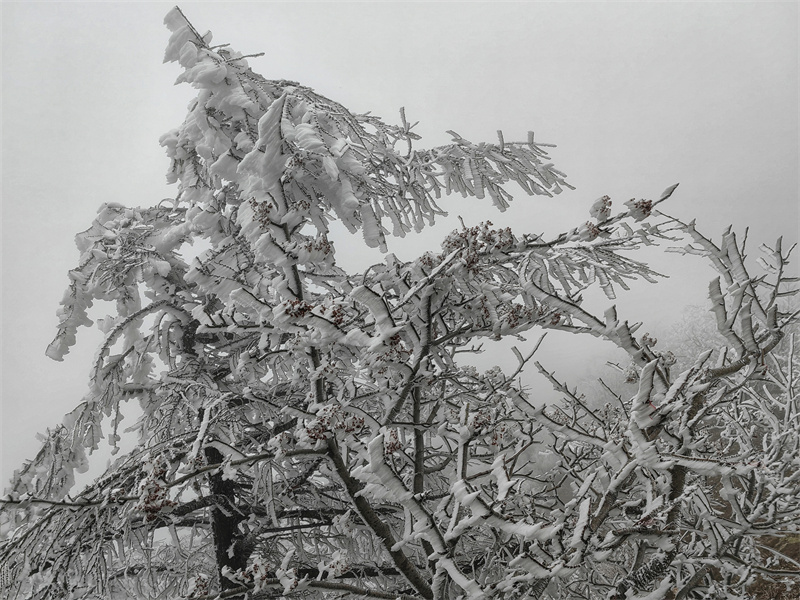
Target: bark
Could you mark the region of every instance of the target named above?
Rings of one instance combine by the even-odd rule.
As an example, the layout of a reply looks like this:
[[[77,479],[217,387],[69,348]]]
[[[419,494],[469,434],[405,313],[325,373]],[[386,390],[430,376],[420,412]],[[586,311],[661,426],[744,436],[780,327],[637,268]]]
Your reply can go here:
[[[221,499],[214,506],[212,510],[212,530],[214,542],[214,547],[221,591],[229,590],[240,587],[240,584],[222,576],[223,568],[228,567],[234,571],[246,568],[249,554],[244,546],[243,536],[239,531],[238,526],[246,517],[236,508],[236,485],[234,481],[224,479],[222,473],[216,472],[209,476],[211,494]],[[206,447],[204,451],[207,461],[212,464],[223,463],[224,457],[216,448]]]
[[[412,417],[415,426],[414,431],[414,467],[413,494],[422,494],[424,491],[424,456],[425,450],[424,433],[420,427],[423,425],[421,415],[421,401],[419,388],[415,388],[413,392],[413,413]],[[428,541],[423,539],[422,544],[425,553],[429,558],[434,552],[434,548]],[[435,566],[433,562],[429,560],[428,567],[431,572],[435,571]]]
[[[419,594],[427,600],[432,600],[433,594],[429,583],[419,570],[409,559],[401,549],[392,549],[397,541],[386,523],[380,518],[366,499],[358,493],[364,488],[361,483],[351,477],[334,440],[328,440],[328,450],[335,469],[339,477],[342,481],[356,509],[362,518],[379,539],[391,557],[395,565]]]

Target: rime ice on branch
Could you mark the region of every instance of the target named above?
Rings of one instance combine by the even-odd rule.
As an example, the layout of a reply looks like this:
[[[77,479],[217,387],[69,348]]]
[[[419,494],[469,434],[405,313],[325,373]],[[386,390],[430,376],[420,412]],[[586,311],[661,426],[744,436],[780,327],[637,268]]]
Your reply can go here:
[[[98,323],[105,336],[92,367],[90,391],[62,425],[50,431],[40,454],[17,473],[0,512],[0,557],[12,596],[44,599],[115,594],[195,598],[285,596],[452,599],[461,598],[740,598],[757,578],[797,578],[800,566],[782,544],[800,519],[798,365],[784,297],[793,293],[781,242],[763,258],[767,275],[751,275],[736,237],[727,231],[719,244],[658,210],[675,185],[656,200],[632,200],[614,217],[608,196],[593,203],[588,221],[551,240],[480,224],[451,233],[436,251],[406,263],[387,253],[387,236],[419,230],[443,213],[436,201],[449,193],[485,198],[503,211],[512,199],[509,183],[530,194],[555,194],[568,185],[531,134],[526,142],[473,143],[454,133],[450,145],[424,150],[402,112],[400,126],[355,113],[295,82],[267,80],[251,71],[245,57],[197,32],[176,7],[165,20],[172,33],[165,57],[198,92],[183,124],[160,139],[171,161],[168,178],[179,185],[175,198],[147,208],[104,204],[91,227],[76,238],[81,255],[59,312],[61,324],[47,355],[61,360],[96,299],[116,302],[117,314]],[[730,348],[710,348],[679,373],[670,354],[609,308],[598,317],[582,302],[582,292],[595,284],[611,299],[633,279],[653,280],[658,274],[622,253],[645,243],[689,241],[681,251],[707,257],[720,273],[710,292],[713,312]],[[611,402],[583,396],[536,363],[563,398],[562,406],[536,406],[517,380],[536,350],[515,351],[520,368],[513,374],[464,366],[457,358],[483,338],[519,337],[536,327],[598,337],[627,351],[638,390],[609,390]],[[328,224],[338,220],[386,257],[363,273],[348,273],[336,264],[335,244],[359,239],[334,240]],[[105,437],[119,456],[92,486],[73,491],[74,473]],[[123,415],[138,415],[129,429],[133,450],[117,453]],[[194,239],[211,246],[194,260],[184,258]]]

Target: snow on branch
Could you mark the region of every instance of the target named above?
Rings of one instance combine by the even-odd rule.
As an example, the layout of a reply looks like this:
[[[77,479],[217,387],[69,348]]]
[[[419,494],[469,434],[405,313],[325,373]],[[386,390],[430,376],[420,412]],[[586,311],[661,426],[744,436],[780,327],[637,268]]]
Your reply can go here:
[[[61,361],[98,300],[113,302],[115,314],[97,321],[106,338],[99,348],[88,393],[60,426],[47,432],[40,454],[18,471],[0,508],[0,559],[10,596],[60,600],[68,590],[76,597],[240,598],[261,595],[319,598],[337,595],[432,600],[482,599],[745,598],[754,585],[797,579],[796,543],[800,504],[800,386],[793,295],[798,291],[781,241],[763,249],[757,272],[732,228],[717,241],[659,210],[677,187],[668,187],[656,200],[632,199],[615,215],[608,195],[593,202],[586,221],[549,240],[484,223],[452,231],[440,246],[406,262],[390,254],[362,273],[349,273],[337,262],[336,243],[359,244],[387,252],[391,238],[434,224],[443,195],[483,198],[505,211],[517,186],[530,195],[555,195],[569,185],[531,133],[526,142],[473,143],[454,132],[451,144],[424,150],[403,110],[396,126],[368,114],[358,114],[295,81],[265,79],[251,70],[245,56],[202,35],[176,6],[164,21],[171,32],[165,57],[198,92],[183,123],[162,137],[176,198],[146,208],[107,203],[76,241],[81,254],[59,312],[60,324],[47,355]],[[680,253],[703,256],[719,273],[709,288],[709,307],[723,341],[705,343],[686,367],[614,307],[584,300],[596,288],[610,301],[640,280],[655,283],[662,275],[631,255],[644,247],[677,243]],[[593,391],[556,378],[542,339],[523,354],[525,335],[537,328],[591,336],[629,355],[625,379]],[[106,438],[115,456],[101,476],[80,490],[74,480]],[[533,356],[536,370],[551,383],[559,400],[547,403],[526,384]],[[483,340],[517,343],[509,355],[513,372],[490,366],[503,358],[480,350]],[[339,220],[350,233],[338,239],[331,222]],[[463,355],[490,360],[470,367]]]

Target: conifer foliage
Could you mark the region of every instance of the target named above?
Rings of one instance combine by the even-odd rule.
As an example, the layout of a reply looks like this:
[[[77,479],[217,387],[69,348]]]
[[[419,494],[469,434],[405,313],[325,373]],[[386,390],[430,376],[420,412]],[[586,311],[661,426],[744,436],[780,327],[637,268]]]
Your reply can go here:
[[[62,425],[49,431],[40,454],[17,472],[0,509],[3,592],[9,598],[420,598],[742,598],[756,577],[797,580],[800,562],[768,541],[795,535],[800,512],[800,366],[783,297],[793,293],[781,244],[763,249],[762,272],[751,276],[741,244],[730,230],[717,242],[659,210],[675,185],[655,200],[631,200],[613,217],[610,197],[599,198],[586,222],[551,240],[482,224],[455,231],[435,250],[406,263],[388,253],[387,238],[421,230],[443,213],[436,201],[448,193],[483,198],[504,211],[516,187],[531,195],[555,195],[568,185],[531,134],[526,142],[473,143],[454,133],[450,145],[424,150],[403,113],[400,126],[350,110],[293,81],[269,81],[250,70],[246,58],[198,33],[176,7],[165,18],[171,34],[165,57],[198,92],[183,124],[160,139],[171,161],[168,178],[178,186],[176,197],[145,208],[104,203],[90,228],[76,238],[81,257],[62,302],[58,334],[46,353],[58,361],[67,353],[95,300],[115,302],[116,315],[97,323],[106,336],[93,364],[90,391]],[[710,285],[711,306],[728,347],[709,348],[684,372],[672,372],[674,358],[610,309],[596,317],[582,303],[582,291],[598,285],[610,300],[633,279],[654,280],[656,273],[624,253],[648,243],[677,244],[679,251],[708,257],[721,276]],[[459,360],[482,339],[519,338],[538,327],[597,337],[627,351],[638,388],[633,395],[610,389],[607,398],[585,398],[532,359],[538,343],[520,344],[517,372],[481,371]],[[361,243],[384,252],[384,260],[361,273],[348,273],[336,263],[336,243]],[[519,382],[519,371],[534,364],[564,397],[559,406],[537,405]],[[116,458],[92,486],[74,490],[74,477],[106,438]],[[329,225],[336,220],[351,233],[337,239]],[[205,249],[193,258],[192,241]]]

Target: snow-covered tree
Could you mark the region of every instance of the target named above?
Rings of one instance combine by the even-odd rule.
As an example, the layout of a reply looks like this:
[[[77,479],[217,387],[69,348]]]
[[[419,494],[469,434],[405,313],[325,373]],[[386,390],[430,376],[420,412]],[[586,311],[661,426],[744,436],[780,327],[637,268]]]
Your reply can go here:
[[[751,274],[736,234],[727,230],[718,243],[660,210],[675,185],[655,200],[631,200],[614,216],[608,196],[596,201],[586,222],[552,240],[481,224],[454,231],[434,250],[406,263],[388,253],[387,237],[422,229],[443,213],[435,201],[447,193],[486,198],[502,211],[512,199],[511,182],[529,194],[556,194],[567,184],[532,135],[524,142],[473,143],[454,133],[452,144],[423,151],[404,115],[399,126],[348,109],[295,82],[266,80],[249,69],[246,58],[198,33],[176,7],[165,19],[172,34],[165,56],[199,92],[183,124],[162,137],[177,195],[152,207],[129,208],[108,202],[77,242],[81,256],[61,305],[59,331],[47,354],[58,361],[69,350],[94,301],[115,302],[116,314],[98,322],[105,336],[93,366],[90,391],[63,424],[49,431],[40,454],[17,472],[0,511],[3,593],[12,598],[233,598],[353,596],[379,598],[743,598],[756,577],[798,580],[800,560],[774,541],[796,535],[800,509],[800,360],[783,300],[792,290],[782,243],[763,248],[762,273]],[[584,291],[598,285],[610,299],[633,279],[654,280],[657,274],[625,253],[659,242],[709,259],[721,276],[710,284],[710,304],[727,347],[710,347],[679,373],[673,356],[610,309],[596,317],[581,298]],[[601,410],[552,374],[522,337],[540,328],[598,337],[628,353],[639,389],[630,397],[610,388]],[[475,352],[480,339],[519,338],[516,372],[468,367],[461,355]],[[355,235],[332,239],[335,220],[385,257],[363,273],[347,273],[336,261],[335,243],[354,243]],[[534,364],[564,398],[559,406],[541,406],[531,399],[517,376]],[[73,489],[75,477],[105,437],[116,457],[104,474],[82,489]],[[123,415],[136,423],[121,431]]]

